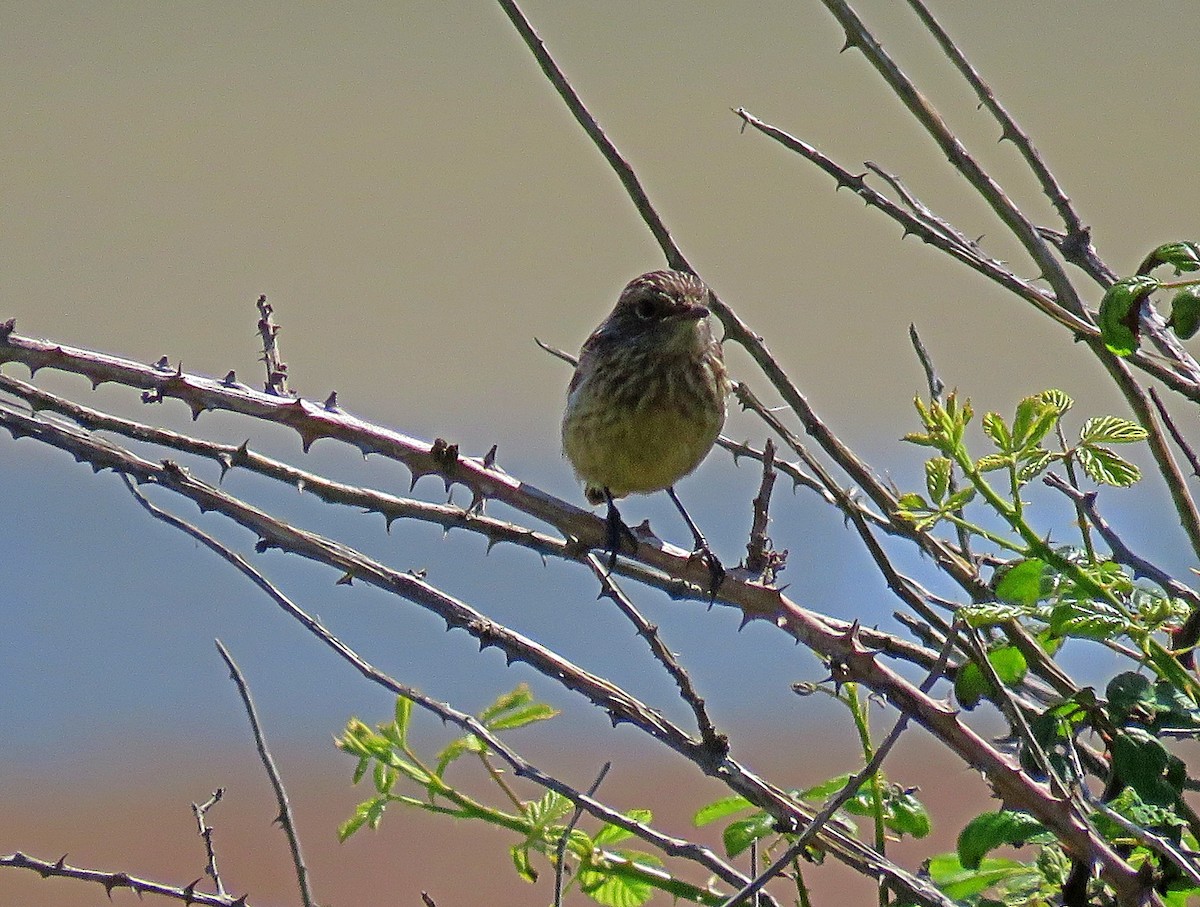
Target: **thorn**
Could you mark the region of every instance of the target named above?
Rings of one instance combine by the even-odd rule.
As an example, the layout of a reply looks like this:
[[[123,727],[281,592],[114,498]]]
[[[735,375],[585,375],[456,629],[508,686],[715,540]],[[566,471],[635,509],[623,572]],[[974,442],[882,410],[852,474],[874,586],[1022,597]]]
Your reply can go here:
[[[7,341],[8,337],[15,330],[16,318],[11,318],[0,324],[0,341]]]
[[[153,369],[166,371],[170,369],[169,361],[168,357],[164,355],[152,365]]]
[[[343,585],[350,586],[353,582],[353,575],[348,572],[342,575],[336,582],[335,585]]]
[[[238,385],[238,380],[237,382],[235,371],[231,369],[220,382],[223,386],[230,387],[234,387]]]
[[[133,887],[130,878],[126,872],[114,872],[107,877],[103,883],[110,901],[112,898],[112,890],[116,887]]]
[[[487,500],[487,496],[479,488],[472,488],[472,498],[470,503],[466,510],[467,514],[474,515],[481,513]]]
[[[490,469],[494,467],[498,448],[498,444],[494,444],[485,455],[483,459],[483,469]]]
[[[337,399],[337,394],[336,390],[332,390],[322,406],[328,411],[338,411],[339,409]]]
[[[303,451],[308,454],[312,444],[322,436],[321,434],[310,427],[308,428],[298,427],[296,429],[300,437]]]

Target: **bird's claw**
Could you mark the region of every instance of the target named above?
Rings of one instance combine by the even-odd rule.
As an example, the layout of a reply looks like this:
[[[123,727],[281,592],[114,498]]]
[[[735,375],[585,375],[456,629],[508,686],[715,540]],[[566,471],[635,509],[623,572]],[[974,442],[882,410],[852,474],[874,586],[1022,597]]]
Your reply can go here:
[[[710,599],[714,599],[726,576],[726,572],[720,561],[706,543],[702,543],[689,555],[689,563],[698,560],[709,572],[709,584],[707,589]]]
[[[615,506],[611,505],[606,517],[606,543],[605,548],[608,553],[607,569],[610,573],[615,567],[618,555],[623,550],[632,553],[636,552],[637,546],[637,539],[621,517]]]

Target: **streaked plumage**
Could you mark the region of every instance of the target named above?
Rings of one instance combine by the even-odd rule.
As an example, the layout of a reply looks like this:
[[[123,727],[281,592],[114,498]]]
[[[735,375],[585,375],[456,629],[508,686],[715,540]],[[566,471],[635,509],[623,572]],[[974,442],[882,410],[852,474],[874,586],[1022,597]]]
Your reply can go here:
[[[626,286],[612,312],[584,343],[570,387],[562,427],[563,449],[585,487],[589,502],[604,503],[606,488],[613,498],[667,489],[696,468],[709,452],[723,425],[726,413],[725,399],[730,387],[719,344],[713,337],[708,318],[709,289],[696,277],[683,272],[664,270],[640,275]]]

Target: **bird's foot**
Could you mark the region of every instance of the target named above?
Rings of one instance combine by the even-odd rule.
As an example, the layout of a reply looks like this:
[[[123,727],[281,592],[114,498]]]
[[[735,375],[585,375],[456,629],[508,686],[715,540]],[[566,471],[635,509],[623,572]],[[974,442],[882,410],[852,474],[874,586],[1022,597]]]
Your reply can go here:
[[[608,511],[606,517],[606,543],[605,547],[608,555],[607,569],[611,572],[615,567],[618,555],[622,550],[632,553],[636,552],[637,546],[637,539],[621,517],[611,497],[608,502]]]
[[[710,597],[710,601],[714,600],[716,595],[726,576],[726,572],[723,566],[702,536],[697,540],[698,544],[689,557],[689,562],[698,560],[709,572],[709,584],[707,590]]]

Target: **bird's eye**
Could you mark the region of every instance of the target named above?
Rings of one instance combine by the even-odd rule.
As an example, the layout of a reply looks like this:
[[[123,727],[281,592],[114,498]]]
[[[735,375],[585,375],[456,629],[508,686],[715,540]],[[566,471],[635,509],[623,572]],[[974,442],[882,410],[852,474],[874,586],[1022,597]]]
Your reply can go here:
[[[649,320],[655,317],[658,313],[658,307],[656,304],[656,300],[650,297],[645,297],[638,301],[635,308],[635,312],[638,317],[643,320]]]

